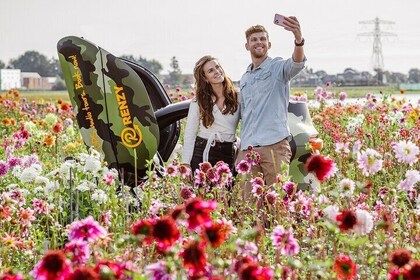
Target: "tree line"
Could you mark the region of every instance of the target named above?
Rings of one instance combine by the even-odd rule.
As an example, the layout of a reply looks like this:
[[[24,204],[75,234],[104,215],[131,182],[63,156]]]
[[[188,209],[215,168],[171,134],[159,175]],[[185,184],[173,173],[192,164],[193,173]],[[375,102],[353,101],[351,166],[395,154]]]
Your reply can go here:
[[[36,51],[32,50],[24,53],[16,58],[11,59],[7,64],[0,60],[0,69],[19,69],[23,72],[36,72],[43,77],[57,77],[56,83],[53,88],[54,90],[66,89],[63,78],[63,74],[58,59],[54,57],[50,58]],[[120,57],[136,63],[146,68],[154,73],[163,83],[178,86],[192,83],[189,79],[185,79],[176,56],[173,56],[170,61],[170,69],[167,75],[162,75],[163,66],[160,62],[154,59],[147,59],[141,56],[136,57],[132,55],[123,55]]]

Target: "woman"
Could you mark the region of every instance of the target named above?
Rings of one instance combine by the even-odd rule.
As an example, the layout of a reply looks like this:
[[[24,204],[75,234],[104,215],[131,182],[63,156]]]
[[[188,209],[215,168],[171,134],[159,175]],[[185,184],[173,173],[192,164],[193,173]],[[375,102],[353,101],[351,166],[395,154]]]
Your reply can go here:
[[[199,163],[204,162],[209,162],[213,165],[219,161],[223,161],[228,164],[233,174],[234,171],[235,150],[234,147],[236,137],[235,134],[240,116],[240,106],[238,93],[230,78],[226,76],[221,66],[216,58],[207,55],[197,61],[194,70],[196,98],[191,101],[184,134],[184,144],[182,156],[182,160],[184,164],[189,165],[193,172],[199,167]]]

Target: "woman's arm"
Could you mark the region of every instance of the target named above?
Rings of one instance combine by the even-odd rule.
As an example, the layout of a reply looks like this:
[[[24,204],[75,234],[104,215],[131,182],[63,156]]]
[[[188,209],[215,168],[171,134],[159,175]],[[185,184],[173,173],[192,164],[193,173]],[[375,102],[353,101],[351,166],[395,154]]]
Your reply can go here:
[[[184,143],[182,153],[182,163],[190,164],[192,159],[195,141],[198,131],[200,120],[199,112],[199,108],[197,102],[193,101],[190,104],[187,120],[184,132]]]

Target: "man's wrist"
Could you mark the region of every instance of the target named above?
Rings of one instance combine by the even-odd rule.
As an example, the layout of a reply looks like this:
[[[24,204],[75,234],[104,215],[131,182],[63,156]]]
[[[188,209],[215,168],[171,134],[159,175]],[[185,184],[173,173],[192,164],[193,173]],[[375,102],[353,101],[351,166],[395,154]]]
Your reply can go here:
[[[295,42],[295,46],[303,46],[305,42],[305,40],[306,39],[302,38],[299,40],[295,39],[294,44]]]

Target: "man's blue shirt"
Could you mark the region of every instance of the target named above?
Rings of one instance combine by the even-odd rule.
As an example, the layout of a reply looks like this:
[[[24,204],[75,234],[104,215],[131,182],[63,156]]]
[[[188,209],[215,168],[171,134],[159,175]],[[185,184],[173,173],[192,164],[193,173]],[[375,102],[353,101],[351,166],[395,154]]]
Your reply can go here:
[[[251,146],[264,146],[273,144],[282,140],[290,135],[287,118],[289,99],[289,82],[295,76],[304,68],[306,59],[302,62],[295,62],[290,58],[286,60],[278,57],[274,58],[267,57],[261,65],[255,69],[252,69],[252,63],[247,69],[240,81],[241,103],[241,118],[242,120],[240,138],[241,138],[241,149],[244,150]]]

